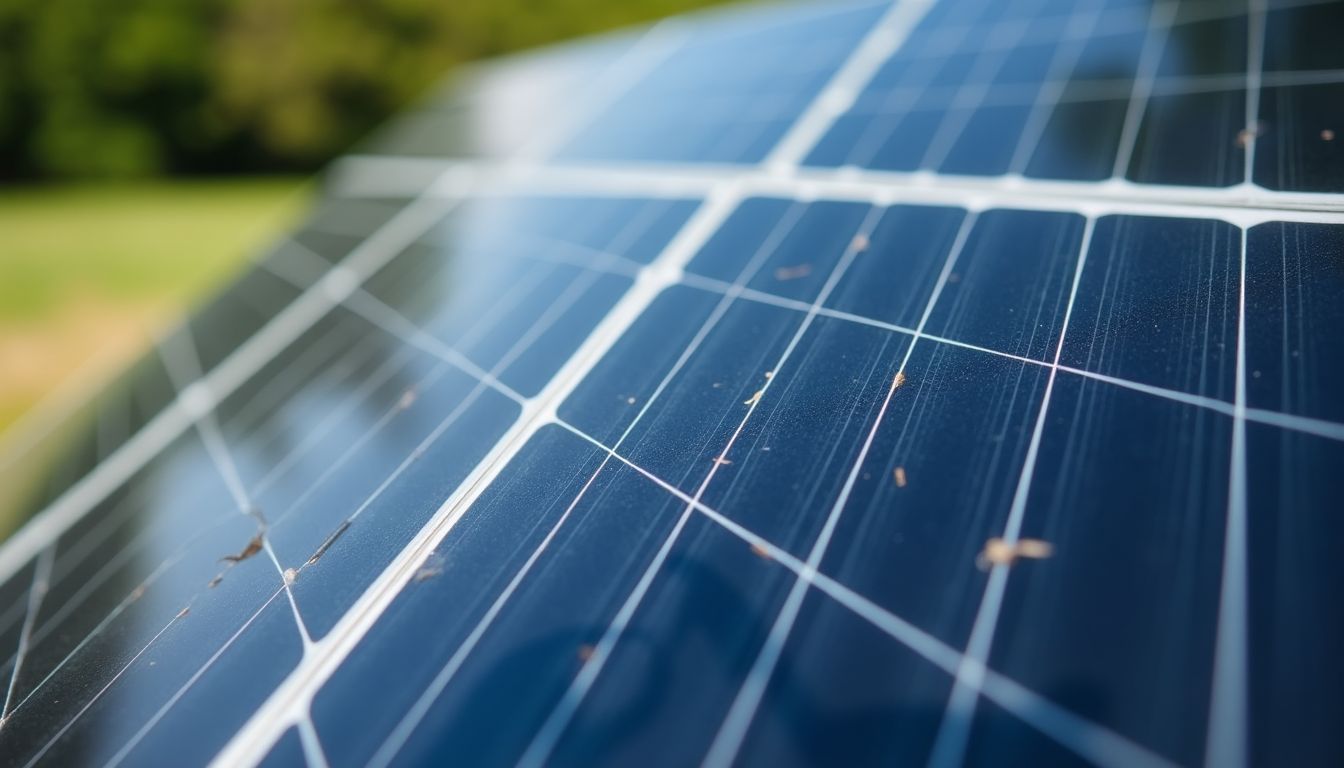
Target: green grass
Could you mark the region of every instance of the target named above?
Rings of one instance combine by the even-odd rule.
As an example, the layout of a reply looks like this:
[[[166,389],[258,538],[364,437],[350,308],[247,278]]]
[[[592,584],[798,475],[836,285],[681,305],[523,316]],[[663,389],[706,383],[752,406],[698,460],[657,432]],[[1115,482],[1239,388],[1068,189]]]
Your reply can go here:
[[[46,395],[92,361],[98,375],[110,375],[144,351],[152,334],[225,283],[258,249],[287,228],[305,206],[310,190],[305,180],[292,178],[184,181],[151,181],[90,185],[11,188],[0,190],[0,433]]]
[[[150,302],[180,305],[197,299],[237,269],[258,246],[290,222],[307,198],[303,181],[283,178],[258,180],[158,181],[116,184],[20,188],[0,191],[0,323],[43,320],[66,309],[69,302],[91,297],[119,304]]]

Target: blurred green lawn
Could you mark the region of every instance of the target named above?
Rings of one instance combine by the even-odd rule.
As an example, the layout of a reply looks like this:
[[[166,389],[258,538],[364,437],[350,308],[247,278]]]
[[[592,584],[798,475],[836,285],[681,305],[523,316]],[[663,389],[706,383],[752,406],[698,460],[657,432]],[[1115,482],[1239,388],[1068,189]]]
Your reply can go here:
[[[29,409],[72,377],[104,379],[146,350],[150,339],[239,270],[256,250],[288,227],[305,205],[309,190],[304,179],[286,177],[261,179],[163,180],[48,187],[23,187],[0,190],[0,435]]]

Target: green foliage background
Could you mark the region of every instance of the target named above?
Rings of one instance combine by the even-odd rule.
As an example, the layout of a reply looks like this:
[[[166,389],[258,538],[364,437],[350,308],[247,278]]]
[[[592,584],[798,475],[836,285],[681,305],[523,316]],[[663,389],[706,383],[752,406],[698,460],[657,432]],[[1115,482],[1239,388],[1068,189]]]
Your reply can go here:
[[[456,64],[672,14],[716,0],[76,0],[0,0],[0,180],[129,177],[163,174],[202,174],[310,171],[341,151],[394,111],[414,99]]]

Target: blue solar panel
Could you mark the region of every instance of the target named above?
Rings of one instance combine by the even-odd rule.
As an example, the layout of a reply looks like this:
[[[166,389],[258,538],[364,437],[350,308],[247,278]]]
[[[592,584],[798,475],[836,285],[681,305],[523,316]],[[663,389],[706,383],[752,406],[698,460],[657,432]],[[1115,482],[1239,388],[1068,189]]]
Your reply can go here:
[[[700,16],[482,68],[408,114],[330,174],[327,192],[308,220],[116,384],[19,458],[0,462],[0,505],[29,521],[0,548],[0,641],[7,650],[0,757],[7,764],[690,764],[724,765],[1007,764],[1195,765],[1330,764],[1343,757],[1337,548],[1344,437],[1344,179],[1339,162],[1339,3],[947,1],[766,6]]]

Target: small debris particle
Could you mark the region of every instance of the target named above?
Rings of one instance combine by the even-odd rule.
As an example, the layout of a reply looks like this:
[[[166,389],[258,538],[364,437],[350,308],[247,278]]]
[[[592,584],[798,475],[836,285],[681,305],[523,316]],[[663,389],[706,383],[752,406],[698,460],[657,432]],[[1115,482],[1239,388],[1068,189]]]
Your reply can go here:
[[[1323,129],[1320,133],[1320,138],[1324,141],[1333,141],[1335,138],[1335,132],[1330,129]]]
[[[865,252],[870,246],[870,242],[868,236],[862,233],[860,233],[855,235],[853,240],[851,246],[855,252]]]
[[[186,606],[179,611],[174,618],[175,620],[182,619],[190,613],[190,606]]]
[[[577,655],[580,661],[585,663],[591,659],[595,652],[595,647],[589,644],[583,644],[578,648]]]
[[[223,574],[219,574],[212,578],[208,584],[208,588],[212,589],[218,586],[222,582],[223,578]]]
[[[260,552],[263,546],[263,535],[259,532],[250,540],[245,548],[236,555],[226,555],[220,559],[221,561],[233,563],[239,563],[255,555]]]
[[[752,553],[759,557],[769,560],[773,559],[769,551],[759,544],[753,543],[750,548]]]
[[[762,446],[761,451],[765,452],[769,452],[772,448],[769,446]]]
[[[767,380],[773,379],[774,371],[767,371],[764,374],[764,378]]]
[[[992,538],[987,541],[984,550],[977,556],[976,563],[978,568],[985,571],[996,565],[1012,565],[1018,558],[1041,559],[1050,557],[1053,552],[1053,544],[1037,539],[1020,539],[1012,543],[1000,538]]]
[[[894,480],[897,487],[904,488],[907,484],[907,479],[905,469],[899,465],[893,471]]]
[[[711,388],[717,389],[722,387],[722,382],[713,382],[711,386],[713,387]]]
[[[283,577],[285,585],[288,586],[292,585],[296,579],[298,574],[295,568],[287,568],[283,573]]]
[[[1236,137],[1236,145],[1241,148],[1246,148],[1251,144],[1253,139],[1263,134],[1264,130],[1263,123],[1258,121],[1239,131]]]
[[[327,537],[314,553],[308,560],[306,565],[311,565],[317,562],[330,548],[335,542],[350,526],[351,522],[347,519],[331,534]]]
[[[400,410],[406,410],[414,404],[418,396],[416,390],[412,388],[405,391],[401,396],[397,405]]]
[[[436,553],[431,553],[429,557],[421,568],[414,573],[413,581],[416,583],[422,583],[438,576],[442,574],[444,561],[442,556]]]
[[[806,277],[811,274],[812,268],[810,264],[805,263],[789,267],[779,267],[774,272],[775,279],[779,281],[788,281]]]
[[[636,404],[636,398],[632,396],[626,399],[627,404],[632,405]]]
[[[714,459],[714,463],[718,465],[731,465],[733,462],[725,457],[719,456]]]
[[[759,402],[763,394],[763,390],[757,390],[751,397],[743,402],[744,405],[752,406]]]
[[[1053,553],[1053,547],[1050,543],[1036,539],[1020,539],[1017,543],[1017,556],[1032,559],[1042,559],[1050,557]]]
[[[895,376],[893,383],[893,389],[899,389],[906,383],[907,377],[903,371],[898,371]]]

